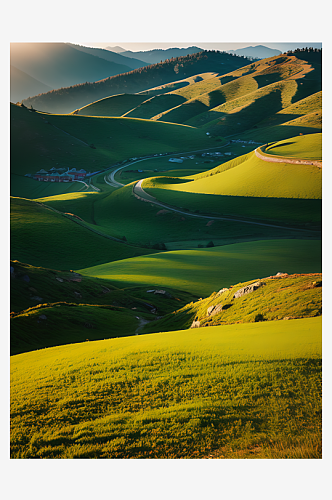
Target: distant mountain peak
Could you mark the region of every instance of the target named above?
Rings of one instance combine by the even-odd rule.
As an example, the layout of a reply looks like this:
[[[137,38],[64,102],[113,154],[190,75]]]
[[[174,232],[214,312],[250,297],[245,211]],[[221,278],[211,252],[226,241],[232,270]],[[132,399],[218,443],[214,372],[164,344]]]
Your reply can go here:
[[[119,46],[110,47],[112,46],[108,46],[106,47],[105,48],[105,49],[110,51],[118,53],[124,52],[127,50]]]

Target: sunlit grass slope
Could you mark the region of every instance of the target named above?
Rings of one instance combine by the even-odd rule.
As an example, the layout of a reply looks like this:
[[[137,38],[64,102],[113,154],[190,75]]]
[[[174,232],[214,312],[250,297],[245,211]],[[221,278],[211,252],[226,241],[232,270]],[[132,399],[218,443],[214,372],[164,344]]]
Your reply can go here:
[[[264,154],[276,156],[278,157],[297,158],[308,160],[322,160],[322,133],[317,134],[311,134],[303,136],[299,136],[275,143],[266,147],[264,150]]]
[[[83,183],[77,182],[62,183],[52,182],[46,182],[36,181],[30,178],[25,177],[21,175],[11,174],[10,180],[12,196],[32,199],[36,198],[60,195],[66,193],[76,193],[87,189]]]
[[[148,98],[145,94],[120,94],[113,96],[104,98],[87,105],[73,112],[72,114],[84,115],[89,116],[100,116],[104,117],[111,116],[121,116],[129,111],[138,105],[142,102]]]
[[[147,191],[158,199],[160,199],[158,190],[162,189],[196,193],[230,196],[240,196],[286,198],[320,199],[322,195],[322,168],[310,165],[299,165],[283,163],[272,163],[259,159],[254,152],[246,155],[245,160],[227,171],[224,167],[222,173],[215,173],[216,169],[204,177],[199,173],[197,181],[194,177],[188,183],[184,177],[180,183],[176,182],[167,183],[167,178],[151,178],[143,181],[143,188],[153,188]],[[293,158],[299,151],[300,145],[294,149]],[[292,151],[292,141],[290,141],[287,151]],[[314,156],[318,155],[314,152],[310,152]]]
[[[242,281],[272,275],[278,272],[299,273],[321,272],[321,242],[305,240],[268,240],[228,245],[220,247],[195,250],[166,252],[124,260],[79,270],[80,274],[113,280],[115,286],[132,286],[137,283],[144,284],[150,287],[159,286],[165,286],[188,291],[205,297],[213,292]]]
[[[189,87],[171,92],[186,98],[186,102],[164,112],[153,118],[172,122],[189,124],[195,126],[203,126],[213,133],[225,136],[249,129],[254,126],[260,126],[260,122],[267,119],[299,100],[304,98],[313,93],[321,90],[321,81],[318,63],[310,64],[293,56],[280,56],[270,58],[252,64],[221,77],[216,77],[204,83],[199,82]],[[284,115],[283,120],[288,121]]]
[[[225,326],[130,337],[64,346],[12,356],[11,361],[11,458],[206,458],[212,453],[215,458],[321,458],[321,318]]]
[[[266,277],[236,284],[219,292],[215,292],[208,297],[199,301],[190,303],[184,307],[146,325],[142,331],[144,333],[159,331],[168,331],[187,328],[191,327],[193,321],[199,322],[199,327],[267,321],[287,319],[286,320],[320,316],[322,312],[322,274],[301,274]],[[234,298],[234,294],[239,290],[254,283],[261,284],[257,289],[241,297]],[[218,307],[214,314],[210,312],[213,306]]]
[[[127,93],[109,96],[91,103],[71,113],[90,116],[122,116],[134,109],[142,103],[156,96],[158,97],[177,89],[191,85],[198,81],[202,81],[213,78],[216,74],[208,72],[196,75],[174,82],[151,88],[151,89],[134,94]],[[186,100],[183,97],[182,100]]]
[[[44,204],[64,213],[72,213],[78,216],[86,222],[88,223],[95,224],[94,217],[94,206],[97,200],[107,195],[107,193],[101,193],[93,192],[87,193],[81,192],[75,192],[73,193],[63,194],[51,196],[37,198],[33,201]]]
[[[98,235],[67,218],[33,201],[20,198],[11,198],[11,258],[33,265],[61,269],[72,269],[78,267],[93,265],[97,262],[102,263],[108,262],[112,259],[120,259],[145,254],[146,250],[119,243]]]

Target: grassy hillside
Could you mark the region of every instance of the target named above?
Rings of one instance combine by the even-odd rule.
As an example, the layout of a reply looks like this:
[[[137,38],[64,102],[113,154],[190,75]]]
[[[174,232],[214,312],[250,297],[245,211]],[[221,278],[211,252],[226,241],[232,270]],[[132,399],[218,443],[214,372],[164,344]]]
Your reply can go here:
[[[38,182],[24,177],[27,173],[34,174],[42,168],[47,171],[52,167],[84,169],[88,172],[100,171],[113,164],[136,155],[140,155],[164,152],[182,151],[187,148],[208,147],[214,144],[202,131],[192,127],[125,118],[109,118],[68,115],[51,115],[30,111],[17,105],[11,105],[11,173],[16,174],[12,179],[11,192],[13,196],[22,196],[30,198],[44,196],[37,186]],[[66,184],[55,187],[67,192],[68,188]],[[44,195],[56,194],[62,191],[50,191]],[[23,191],[26,180],[26,192]]]
[[[12,316],[10,327],[11,331],[11,354],[15,354],[55,346],[102,339],[134,335],[139,322],[134,311],[118,307],[69,303],[57,303],[43,304],[42,307],[36,306]]]
[[[132,116],[141,117],[151,117],[158,120],[208,127],[208,130],[214,134],[228,135],[240,132],[253,127],[260,127],[263,120],[271,120],[274,115],[316,92],[321,90],[320,60],[308,62],[293,55],[281,55],[254,63],[222,76],[216,76],[206,81],[199,81],[185,87],[174,90],[163,96],[162,106],[157,106],[159,97],[155,97],[131,111]],[[288,120],[286,116],[279,116],[279,122]],[[175,97],[184,99],[182,103],[175,102]],[[156,104],[155,109],[155,116],[149,112],[155,107],[150,104]]]
[[[195,177],[177,179],[169,179],[161,177],[146,179],[141,186],[158,199],[164,199],[167,194],[160,197],[159,190],[165,190],[228,196],[240,196],[284,198],[320,199],[322,195],[322,168],[310,165],[299,165],[284,163],[272,163],[259,159],[253,152],[242,157],[242,161],[237,165],[227,169],[222,164],[221,172],[217,174],[217,169],[205,174],[199,174]],[[321,149],[315,149],[313,145],[319,145],[319,138],[317,138],[318,144],[315,138],[308,141],[289,141],[284,148],[285,156],[288,151],[293,158],[302,153],[303,147],[302,142],[306,142],[311,153],[304,152],[304,156],[311,156],[311,159],[321,156]],[[274,148],[279,151],[277,143]],[[295,149],[292,144],[296,143]],[[268,148],[268,152],[273,151]]]
[[[127,93],[115,95],[112,95],[91,103],[76,110],[72,113],[90,116],[122,116],[138,106],[144,101],[151,99],[155,96],[159,97],[165,94],[169,95],[173,90],[190,86],[198,81],[202,81],[213,78],[218,73],[207,72],[173,82],[151,88],[148,90],[140,92],[136,94]]]
[[[112,259],[123,259],[150,252],[148,250],[131,246],[108,239],[86,229],[71,219],[53,211],[41,204],[23,198],[11,198],[11,259],[37,266],[47,267],[55,269],[70,269],[90,266],[97,262],[102,263],[108,262]]]
[[[220,247],[195,250],[165,252],[152,255],[133,258],[83,269],[76,268],[81,275],[113,280],[114,285],[120,287],[143,284],[152,288],[163,286],[188,291],[203,297],[223,288],[244,280],[255,279],[259,276],[269,276],[277,272],[298,273],[304,273],[321,272],[321,241],[294,240],[269,240],[234,244]]]
[[[304,319],[224,326],[100,341],[58,347],[12,356],[11,361],[11,458],[308,458],[321,458],[321,318]]]
[[[68,113],[97,100],[113,95],[125,93],[135,93],[179,80],[202,73],[210,72],[227,73],[246,64],[247,59],[215,51],[204,51],[198,53],[176,58],[134,70],[101,80],[61,89],[24,100],[24,104],[30,108],[30,104],[36,109],[56,113]]]
[[[164,244],[168,250],[173,249],[196,248],[200,245],[205,246],[212,240],[216,246],[243,241],[249,241],[262,239],[319,237],[319,234],[290,229],[290,227],[319,230],[321,222],[321,200],[297,200],[236,197],[232,196],[194,195],[187,193],[180,193],[165,190],[173,205],[190,209],[196,216],[197,212],[210,214],[202,218],[175,212],[151,203],[145,203],[135,198],[132,193],[133,185],[128,185],[109,194],[76,198],[71,198],[69,211],[83,218],[86,216],[88,202],[93,200],[93,217],[96,224],[103,233],[119,238],[125,236],[130,243],[141,246],[146,245],[150,246]],[[45,199],[45,203],[57,209],[66,211],[66,204],[59,198]],[[211,220],[215,212],[229,215],[223,220]],[[251,223],[261,222],[279,226],[277,227]]]
[[[288,139],[284,141],[280,141],[268,146],[264,150],[264,154],[270,155],[283,158],[283,157],[310,160],[322,160],[322,134],[311,134],[309,135],[296,137]]]
[[[133,335],[147,322],[171,312],[198,298],[197,295],[163,287],[163,293],[147,293],[146,285],[123,289],[115,288],[109,280],[88,277],[69,271],[61,271],[33,266],[15,260],[11,262],[10,285],[11,331],[11,354],[15,354],[52,346],[84,341],[88,338],[91,340]]]
[[[259,322],[288,319],[286,320],[318,316],[322,315],[322,274],[300,274],[291,275],[285,274],[280,276],[266,277],[232,285],[228,288],[225,287],[202,300],[188,304],[184,307],[146,325],[142,331],[144,333],[175,330],[179,329],[190,328],[194,320],[198,327],[209,327],[219,325]],[[237,298],[233,296],[240,290],[253,284],[259,284],[258,288],[250,293]]]
[[[167,288],[168,295],[160,294],[147,295],[147,290],[144,286],[121,289],[114,287],[110,281],[104,279],[92,278],[68,271],[61,271],[34,266],[16,261],[11,261],[11,312],[20,313],[38,304],[47,304],[57,302],[65,302],[69,303],[112,306],[136,310],[136,314],[149,313],[153,310],[152,314],[163,315],[176,309],[198,297],[189,293]]]

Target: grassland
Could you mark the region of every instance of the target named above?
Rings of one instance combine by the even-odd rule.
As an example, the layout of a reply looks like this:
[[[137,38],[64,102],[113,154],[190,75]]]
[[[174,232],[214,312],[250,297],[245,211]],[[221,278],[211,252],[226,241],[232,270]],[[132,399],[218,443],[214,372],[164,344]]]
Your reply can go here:
[[[218,458],[321,458],[321,318],[225,326],[76,344],[11,356],[11,458],[206,458],[212,453]]]
[[[142,333],[177,330],[191,327],[193,321],[198,322],[200,327],[279,320],[321,316],[322,312],[322,274],[307,274],[285,275],[263,278],[236,284],[228,288],[223,288],[223,292],[215,292],[207,298],[188,304],[184,307],[148,324],[143,328]],[[238,298],[234,297],[237,291],[254,283],[259,283],[260,287],[250,293]],[[219,312],[211,314],[212,306],[219,306]]]
[[[134,286],[140,283],[150,287],[157,287],[164,286],[190,292],[204,297],[224,287],[228,287],[236,283],[243,281],[271,275],[278,272],[297,273],[304,273],[321,272],[321,242],[317,240],[268,240],[262,241],[234,244],[221,247],[182,251],[163,252],[152,255],[134,258],[78,270],[81,275],[113,280],[114,285],[118,287]]]
[[[11,105],[11,168],[12,178],[11,195],[32,198],[44,196],[39,182],[23,177],[27,174],[34,174],[42,168],[47,171],[52,167],[61,168],[83,168],[88,172],[98,172],[105,169],[115,163],[131,157],[154,153],[180,151],[214,146],[214,140],[209,140],[204,132],[196,128],[174,124],[158,123],[147,120],[141,120],[130,118],[116,118],[94,117],[74,115],[53,115],[31,111],[16,105]],[[62,183],[52,188],[44,195],[60,194],[68,191],[68,186]],[[74,186],[76,190],[81,189],[83,185]]]
[[[268,163],[256,157],[255,153],[251,153],[240,163],[236,167],[225,169],[218,174],[213,172],[202,178],[199,173],[200,178],[182,179],[181,183],[167,183],[167,178],[146,179],[143,183],[143,187],[148,193],[160,200],[158,189],[172,190],[195,193],[229,196],[242,196],[272,198],[320,199],[322,195],[322,172],[320,168],[310,165],[293,165],[285,163]]]
[[[11,198],[11,259],[37,266],[67,270],[96,263],[97,261],[106,263],[113,259],[121,259],[132,256],[155,251],[131,246],[106,238],[86,229],[79,224],[75,223],[75,219],[70,220],[61,214],[55,212],[41,204],[30,200],[19,198]]]
[[[318,133],[319,134],[312,134],[288,139],[284,141],[280,141],[266,147],[264,151],[269,155],[280,157],[292,158],[310,160],[322,160],[322,134]]]
[[[147,293],[147,288],[143,286],[120,289],[113,286],[110,280],[92,278],[68,271],[61,271],[28,265],[17,261],[11,261],[10,299],[11,313],[11,355],[46,347],[90,340],[132,335],[147,322],[173,311],[196,299],[196,295],[176,290],[162,288],[165,293],[155,294]]]

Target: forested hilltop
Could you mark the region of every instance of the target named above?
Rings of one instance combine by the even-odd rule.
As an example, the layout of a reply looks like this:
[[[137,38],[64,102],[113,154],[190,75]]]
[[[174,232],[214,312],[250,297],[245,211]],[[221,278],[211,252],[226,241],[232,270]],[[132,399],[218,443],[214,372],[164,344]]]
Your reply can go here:
[[[122,93],[137,93],[163,84],[172,82],[201,73],[214,71],[222,75],[249,64],[253,60],[242,56],[231,55],[225,52],[213,51],[206,51],[171,59],[155,64],[140,68],[95,82],[76,85],[51,91],[22,101],[26,106],[43,111],[55,113],[68,113],[89,103],[105,97]]]

